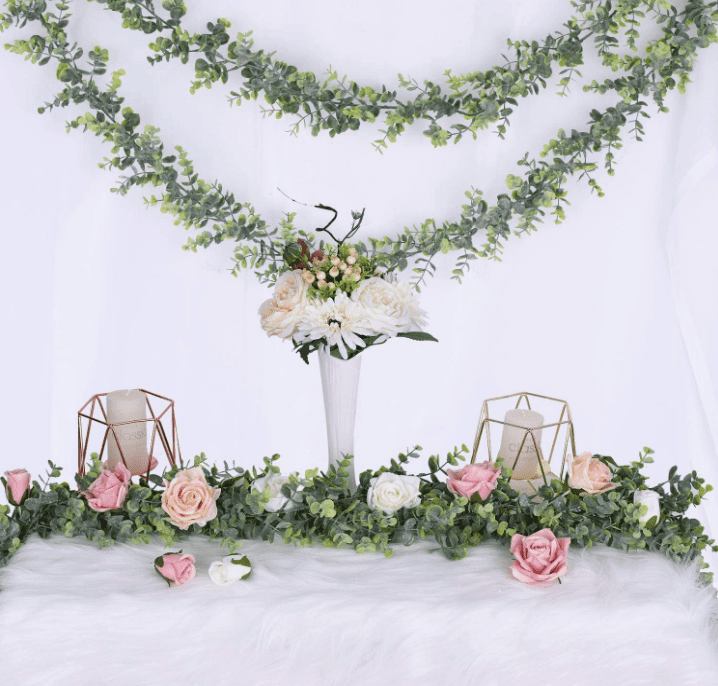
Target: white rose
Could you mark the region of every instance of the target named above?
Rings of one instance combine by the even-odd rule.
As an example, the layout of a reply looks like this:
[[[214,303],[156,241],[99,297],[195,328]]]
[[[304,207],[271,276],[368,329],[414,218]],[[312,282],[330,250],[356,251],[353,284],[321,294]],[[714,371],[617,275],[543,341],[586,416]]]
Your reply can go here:
[[[259,310],[262,328],[266,331],[269,336],[278,336],[283,339],[290,338],[296,331],[297,327],[303,316],[307,299],[306,295],[308,287],[300,269],[282,274],[278,279],[273,297],[262,304]]]
[[[648,512],[639,518],[639,522],[646,523],[653,517],[660,518],[660,495],[656,492],[652,490],[640,490],[634,492],[634,504],[639,505],[644,505],[648,508]]]
[[[401,331],[407,331],[411,323],[410,311],[405,299],[399,292],[396,284],[387,281],[379,277],[372,277],[361,282],[359,286],[352,292],[351,299],[365,306],[367,318],[372,328],[381,333],[392,336]]]
[[[295,506],[295,502],[301,502],[301,495],[295,494],[293,499],[289,499],[280,492],[283,485],[289,482],[290,476],[273,472],[265,476],[259,478],[254,481],[252,487],[259,492],[263,492],[268,488],[270,492],[270,499],[265,506],[265,510],[269,512],[278,512],[284,505],[284,510],[290,510]]]
[[[367,495],[367,502],[371,510],[379,509],[388,515],[393,514],[402,507],[409,509],[419,504],[421,500],[419,490],[420,480],[417,476],[401,475],[385,472],[371,480]]]
[[[244,556],[233,555],[225,557],[220,561],[214,561],[210,566],[208,573],[211,579],[216,585],[225,586],[235,582],[235,581],[247,578],[251,572],[251,565],[248,559]]]

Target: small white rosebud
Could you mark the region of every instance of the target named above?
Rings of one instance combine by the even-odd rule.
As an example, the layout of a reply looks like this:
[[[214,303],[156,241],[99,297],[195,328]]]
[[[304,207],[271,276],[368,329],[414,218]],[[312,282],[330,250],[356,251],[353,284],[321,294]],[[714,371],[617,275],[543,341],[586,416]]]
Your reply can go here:
[[[358,273],[354,273],[351,278],[352,278],[352,280],[356,282],[360,281],[361,277],[362,276]]]
[[[321,271],[316,274],[317,279],[321,281],[326,279],[326,275],[324,271]]]
[[[344,270],[347,266],[345,262],[343,261],[339,261],[336,265],[339,269]]]
[[[315,277],[312,273],[305,270],[303,274],[303,278],[306,283],[310,284],[314,282],[315,281]]]
[[[352,257],[356,258],[358,254],[357,250],[353,247],[351,249],[350,247],[349,255]]]
[[[337,256],[333,256],[330,261],[331,261],[331,264],[335,266],[339,264],[340,260]]]
[[[339,275],[339,270],[335,265],[329,272],[330,276],[335,278],[336,277]]]
[[[656,492],[652,490],[639,490],[634,492],[634,504],[639,505],[644,505],[648,508],[648,512],[639,518],[639,522],[646,523],[653,517],[660,518],[660,495]]]
[[[350,255],[346,260],[347,264],[352,265],[354,265],[356,262],[356,257],[352,255]]]
[[[327,284],[325,280],[321,279],[319,281],[318,279],[317,285],[319,288],[323,288],[327,286]]]

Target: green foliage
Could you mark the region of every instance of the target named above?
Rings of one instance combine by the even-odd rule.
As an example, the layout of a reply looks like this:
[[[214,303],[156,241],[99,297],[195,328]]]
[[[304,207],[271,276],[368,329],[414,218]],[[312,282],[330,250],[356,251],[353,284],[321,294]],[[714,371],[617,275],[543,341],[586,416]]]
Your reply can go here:
[[[203,469],[208,484],[221,491],[217,504],[218,515],[203,527],[194,524],[186,532],[175,527],[161,506],[162,483],[173,478],[180,466],[130,486],[123,508],[102,513],[90,509],[82,492],[100,473],[101,466],[95,457],[86,477],[76,476],[76,489],[65,482],[50,482],[60,476],[60,468],[52,464],[43,483],[34,482],[26,500],[16,508],[0,507],[0,566],[4,566],[33,532],[44,538],[54,535],[83,536],[102,547],[119,542],[149,543],[152,537],[160,537],[168,548],[196,533],[221,542],[233,555],[246,539],[260,539],[304,546],[320,543],[327,547],[352,547],[358,552],[381,552],[390,557],[393,545],[410,545],[418,540],[433,540],[446,557],[455,561],[466,556],[468,549],[490,539],[508,544],[514,533],[528,535],[548,526],[559,537],[570,537],[574,546],[585,547],[602,544],[627,550],[645,549],[660,552],[676,560],[696,560],[707,547],[718,551],[698,520],[685,516],[688,509],[713,489],[694,471],[681,477],[673,466],[666,481],[652,488],[660,495],[661,516],[646,523],[639,522],[647,507],[633,504],[633,492],[647,487],[642,467],[652,461],[650,448],[629,465],[616,465],[612,458],[596,456],[612,467],[617,488],[596,497],[569,487],[566,481],[555,480],[531,497],[517,492],[510,485],[511,469],[505,466],[496,486],[487,499],[457,497],[446,487],[446,466],[457,466],[469,452],[464,444],[448,453],[443,461],[437,455],[428,458],[428,472],[419,475],[421,482],[421,503],[388,516],[367,506],[367,494],[371,479],[386,471],[406,475],[409,463],[420,456],[420,445],[400,455],[386,467],[361,473],[356,493],[349,491],[347,477],[351,456],[326,472],[308,470],[302,479],[294,474],[282,488],[282,495],[294,501],[294,507],[269,513],[265,508],[271,494],[252,488],[255,479],[278,470],[278,455],[264,458],[264,469],[209,465],[203,453],[193,463]]]
[[[231,105],[262,98],[267,104],[265,115],[295,117],[292,133],[307,125],[315,136],[323,130],[334,136],[384,122],[375,148],[383,150],[409,127],[422,122],[425,135],[435,147],[467,138],[492,125],[503,139],[519,102],[546,89],[557,76],[558,95],[567,96],[571,83],[581,78],[585,47],[592,44],[612,77],[583,84],[584,90],[616,96],[604,110],[592,110],[585,130],[559,131],[536,159],[526,154],[518,163],[523,174],[508,176],[509,194],[499,194],[492,206],[484,200],[480,190],[471,189],[458,219],[438,223],[433,219],[403,229],[398,235],[359,243],[360,252],[372,255],[387,269],[414,269],[418,288],[435,270],[437,253],[459,252],[451,277],[461,281],[472,260],[483,257],[499,260],[509,236],[533,233],[549,212],[557,224],[565,219],[568,177],[582,178],[599,197],[604,194],[595,176],[601,161],[610,176],[615,173],[615,151],[621,148],[624,130],[642,141],[649,100],[662,112],[667,112],[666,97],[670,90],[685,91],[698,51],[717,41],[718,1],[687,0],[679,6],[663,0],[572,0],[575,15],[543,40],[508,40],[511,57],[490,69],[457,75],[445,71],[446,86],[398,76],[398,88],[361,85],[330,70],[323,78],[277,59],[275,53],[255,48],[250,30],[230,37],[230,22],[223,18],[207,24],[207,32],[191,33],[181,25],[188,8],[182,0],[164,0],[159,10],[152,0],[95,0],[121,16],[124,28],[154,35],[148,59],[153,65],[177,59],[193,67],[192,93],[239,76],[241,83],[229,96]],[[115,191],[125,195],[133,186],[161,188],[159,194],[146,197],[147,204],[175,217],[175,224],[198,231],[183,247],[192,251],[228,240],[235,242],[233,274],[251,267],[262,281],[275,281],[285,243],[302,235],[293,228],[291,215],[272,230],[249,203],[237,199],[220,184],[202,181],[182,147],[167,155],[156,127],[140,127],[140,115],[122,108],[123,99],[117,95],[124,72],[117,70],[104,90],[96,81],[106,71],[109,53],[98,46],[87,53],[86,64],[79,63],[85,51],[67,40],[70,1],[49,3],[44,0],[5,0],[5,13],[0,15],[0,30],[36,24],[41,32],[7,45],[7,49],[43,66],[54,59],[62,90],[39,111],[85,103],[92,110],[68,123],[68,129],[89,130],[112,145],[112,155],[99,166],[126,172]],[[641,33],[660,36],[638,46]]]

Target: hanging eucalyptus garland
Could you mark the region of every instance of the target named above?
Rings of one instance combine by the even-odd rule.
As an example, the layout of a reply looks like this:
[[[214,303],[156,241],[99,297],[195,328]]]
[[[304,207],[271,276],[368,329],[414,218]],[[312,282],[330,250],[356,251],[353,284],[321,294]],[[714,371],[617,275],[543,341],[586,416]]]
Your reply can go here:
[[[498,67],[459,76],[446,72],[447,92],[433,82],[399,78],[399,90],[362,86],[331,71],[323,81],[275,58],[273,53],[255,49],[250,31],[231,39],[225,18],[207,25],[208,33],[189,34],[181,25],[187,10],[183,0],[163,0],[164,17],[150,0],[95,0],[121,15],[124,28],[160,34],[150,45],[152,64],[177,58],[187,64],[194,55],[192,91],[226,82],[237,71],[244,81],[229,96],[233,104],[263,96],[268,105],[265,114],[298,117],[291,131],[296,134],[304,123],[315,136],[325,129],[332,137],[382,120],[385,127],[375,145],[380,151],[416,122],[429,122],[425,134],[435,146],[459,141],[494,123],[503,138],[519,100],[545,89],[558,66],[560,95],[567,95],[570,83],[581,77],[585,46],[590,39],[612,77],[582,85],[585,91],[616,94],[617,100],[603,111],[592,109],[586,131],[559,131],[535,159],[526,154],[518,163],[525,173],[506,177],[509,193],[500,194],[490,206],[477,188],[469,190],[459,220],[438,222],[431,218],[398,234],[358,243],[359,250],[377,257],[387,269],[405,269],[412,263],[419,284],[436,269],[434,258],[439,252],[460,252],[452,277],[460,280],[471,261],[479,257],[500,258],[506,238],[535,231],[548,210],[558,224],[565,218],[566,184],[570,175],[586,180],[593,191],[604,194],[593,175],[602,159],[609,176],[614,173],[614,152],[621,147],[624,128],[640,141],[650,98],[661,112],[667,112],[666,95],[675,88],[683,93],[699,49],[717,42],[718,1],[688,0],[679,6],[664,0],[599,0],[571,3],[576,13],[560,31],[540,41],[508,41],[515,58]],[[271,229],[249,202],[240,201],[220,183],[201,180],[185,150],[178,146],[175,154],[167,154],[155,126],[140,127],[141,117],[118,94],[124,70],[115,71],[104,89],[95,80],[106,73],[110,53],[99,46],[88,52],[84,63],[85,50],[67,38],[70,1],[5,0],[6,13],[0,15],[0,28],[36,26],[38,33],[5,46],[39,65],[57,62],[57,76],[65,87],[39,111],[86,103],[92,110],[68,122],[68,129],[90,130],[112,145],[112,155],[99,166],[127,172],[114,191],[125,194],[134,186],[162,187],[162,194],[146,198],[147,203],[175,216],[175,224],[202,231],[188,240],[184,249],[193,250],[227,240],[235,241],[233,274],[251,267],[262,281],[273,281],[281,265],[284,246],[301,236],[314,243],[314,235],[295,230],[292,213]],[[639,48],[640,29],[653,22],[662,35]]]

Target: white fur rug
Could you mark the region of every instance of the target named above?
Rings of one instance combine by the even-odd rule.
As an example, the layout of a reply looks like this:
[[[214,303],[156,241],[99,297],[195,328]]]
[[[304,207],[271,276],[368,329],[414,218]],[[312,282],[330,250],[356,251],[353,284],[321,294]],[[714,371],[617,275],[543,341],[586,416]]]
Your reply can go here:
[[[510,552],[495,543],[471,550],[468,559],[450,563],[438,553],[428,554],[429,544],[397,549],[393,558],[320,548],[298,549],[278,543],[247,542],[243,550],[253,563],[253,576],[226,588],[215,586],[206,574],[211,561],[222,557],[218,547],[199,537],[184,543],[182,550],[197,556],[197,577],[186,586],[169,589],[152,569],[152,560],[163,551],[160,544],[145,546],[121,545],[101,550],[86,542],[56,538],[46,541],[32,539],[0,574],[0,683],[11,685],[149,685],[346,686],[357,684],[376,686],[542,685],[709,686],[718,683],[718,603],[712,590],[696,587],[693,567],[676,565],[656,553],[630,554],[604,548],[570,552],[569,571],[562,583],[539,589],[523,585],[509,576]]]

